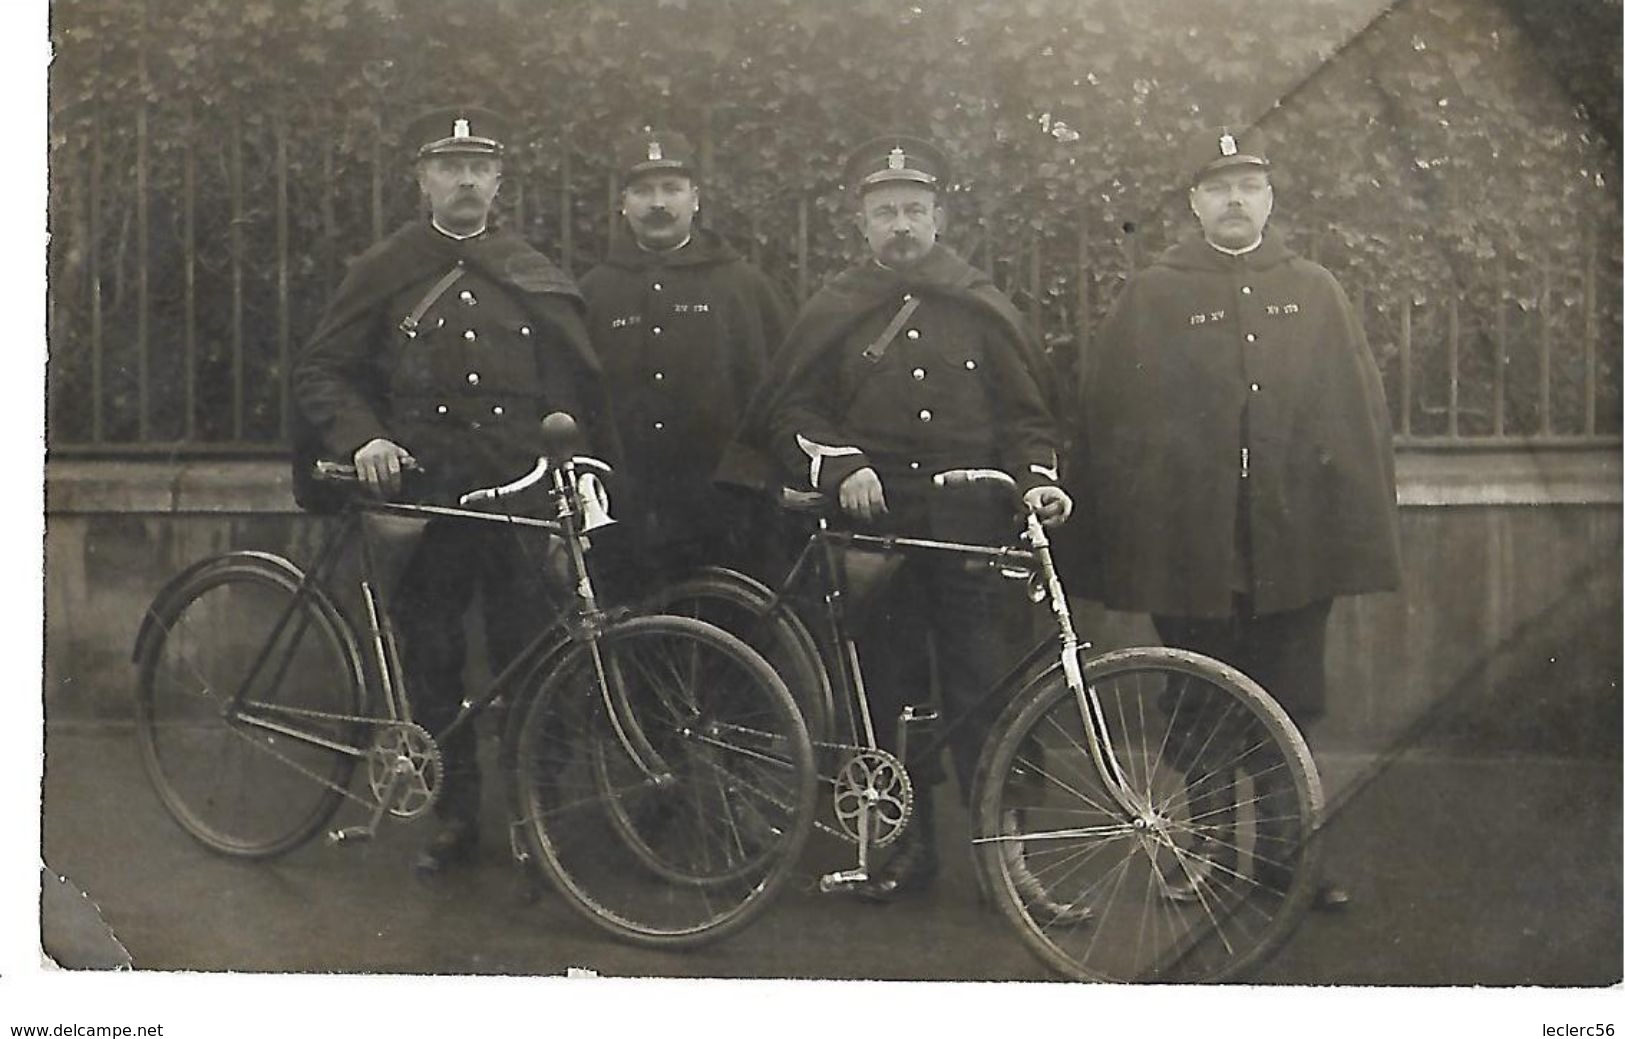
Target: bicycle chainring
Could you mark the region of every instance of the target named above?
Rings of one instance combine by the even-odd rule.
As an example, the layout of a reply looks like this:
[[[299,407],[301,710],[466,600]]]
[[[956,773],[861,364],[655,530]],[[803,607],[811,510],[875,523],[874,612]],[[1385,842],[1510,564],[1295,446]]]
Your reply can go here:
[[[399,773],[400,779],[387,807],[391,815],[403,819],[414,819],[424,814],[433,806],[441,787],[442,767],[441,755],[433,738],[422,726],[405,722],[394,722],[381,727],[376,734],[367,756],[368,780],[375,804],[389,794],[391,780]]]
[[[903,831],[911,815],[913,798],[912,785],[905,767],[895,755],[879,749],[858,749],[850,753],[833,779],[833,806],[835,819],[842,836],[856,844],[860,839],[860,819],[867,811],[869,844],[874,847],[883,847],[893,842]]]

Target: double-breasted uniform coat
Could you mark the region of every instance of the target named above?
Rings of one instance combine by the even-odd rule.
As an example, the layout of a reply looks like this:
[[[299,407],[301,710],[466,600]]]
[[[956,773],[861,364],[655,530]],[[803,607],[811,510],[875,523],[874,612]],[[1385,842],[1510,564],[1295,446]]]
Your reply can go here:
[[[291,381],[296,402],[333,457],[346,460],[373,438],[386,438],[409,450],[423,469],[405,485],[412,497],[445,504],[470,489],[503,483],[529,471],[542,449],[540,418],[554,410],[575,414],[600,452],[613,444],[603,427],[604,408],[598,368],[586,336],[582,302],[570,279],[515,235],[495,229],[457,240],[421,220],[410,223],[356,259],[294,367]],[[465,643],[463,616],[482,587],[490,660],[500,666],[550,617],[535,578],[540,558],[500,525],[465,521],[430,521],[406,562],[388,606],[402,638],[406,677],[417,721],[436,734],[461,704]],[[478,781],[472,725],[442,743],[444,786],[437,808],[445,818],[473,819],[478,807]],[[429,290],[455,269],[461,274],[411,323]]]
[[[630,234],[622,234],[603,261],[582,278],[589,334],[602,363],[624,456],[616,518],[637,528],[639,551],[668,564],[725,562],[750,567],[756,553],[752,540],[760,534],[761,516],[742,514],[743,505],[711,483],[719,459],[787,326],[786,306],[767,278],[709,229],[696,229],[687,245],[663,253],[641,249]]]

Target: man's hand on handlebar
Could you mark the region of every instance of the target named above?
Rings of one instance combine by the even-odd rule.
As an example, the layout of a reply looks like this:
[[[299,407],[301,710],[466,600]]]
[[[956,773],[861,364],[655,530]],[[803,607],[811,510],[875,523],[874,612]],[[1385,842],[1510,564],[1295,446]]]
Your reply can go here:
[[[1040,486],[1029,489],[1023,496],[1023,504],[1031,510],[1045,527],[1053,527],[1065,522],[1070,515],[1073,507],[1072,499],[1061,488],[1054,486]]]
[[[369,491],[379,498],[391,498],[399,493],[401,486],[401,476],[403,469],[415,466],[415,460],[405,448],[385,438],[375,438],[357,450],[353,456],[358,478]]]
[[[839,498],[842,509],[851,516],[869,523],[888,512],[880,479],[873,467],[866,467],[853,473],[844,479],[839,488]]]

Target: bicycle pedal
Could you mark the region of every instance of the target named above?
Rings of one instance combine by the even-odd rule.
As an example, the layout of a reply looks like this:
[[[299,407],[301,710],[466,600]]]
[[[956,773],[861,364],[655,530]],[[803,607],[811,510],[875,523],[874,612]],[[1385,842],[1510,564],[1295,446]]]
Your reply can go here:
[[[866,883],[870,880],[870,875],[867,870],[861,869],[830,872],[820,877],[818,884],[819,892],[827,894],[847,890]]]
[[[327,835],[327,839],[330,844],[337,845],[371,840],[376,833],[371,826],[362,825],[332,830]]]

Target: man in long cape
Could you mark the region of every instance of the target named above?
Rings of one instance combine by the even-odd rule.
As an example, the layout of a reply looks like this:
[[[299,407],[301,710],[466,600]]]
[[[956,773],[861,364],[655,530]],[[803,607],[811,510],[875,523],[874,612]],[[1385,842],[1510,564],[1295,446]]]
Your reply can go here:
[[[586,427],[589,449],[613,455],[613,439],[583,318],[583,303],[571,280],[516,235],[490,227],[489,218],[501,177],[503,121],[489,110],[464,107],[428,113],[409,132],[428,215],[402,228],[357,259],[291,373],[294,395],[307,431],[306,451],[354,462],[363,484],[373,493],[447,503],[469,490],[502,483],[529,472],[543,448],[541,417],[553,411],[569,411]],[[398,631],[415,721],[437,736],[460,709],[466,644],[464,618],[477,594],[482,600],[489,658],[494,671],[511,659],[549,615],[537,578],[543,556],[505,525],[475,521],[435,520],[374,546],[404,562],[384,601]],[[417,860],[417,871],[429,877],[472,858],[478,848],[479,780],[474,726],[466,724],[440,742],[442,781],[436,811],[443,824]]]
[[[775,488],[779,483],[824,492],[859,530],[986,544],[1008,544],[1017,530],[1010,501],[979,486],[936,485],[936,475],[997,468],[1013,476],[1024,499],[1047,523],[1063,521],[1072,503],[1058,485],[1055,425],[1048,402],[1048,371],[1018,312],[987,278],[935,240],[946,215],[936,193],[947,184],[947,161],[930,143],[907,137],[885,137],[859,147],[846,168],[860,205],[859,223],[873,256],[838,277],[807,304],[749,409],[718,478],[748,486]],[[961,795],[967,799],[985,730],[998,706],[980,701],[1010,656],[1011,622],[1024,617],[1017,590],[987,574],[968,571],[959,557],[928,555],[910,558],[872,600],[856,632],[879,750],[893,752],[903,745],[903,707],[924,708],[932,682],[926,645],[935,644],[941,709],[952,726],[947,741]],[[881,901],[926,886],[937,870],[931,787],[943,777],[938,760],[906,761],[915,786],[914,813],[888,862],[856,890]]]

